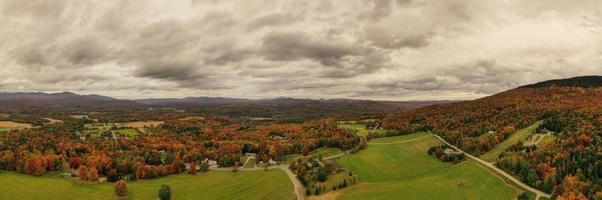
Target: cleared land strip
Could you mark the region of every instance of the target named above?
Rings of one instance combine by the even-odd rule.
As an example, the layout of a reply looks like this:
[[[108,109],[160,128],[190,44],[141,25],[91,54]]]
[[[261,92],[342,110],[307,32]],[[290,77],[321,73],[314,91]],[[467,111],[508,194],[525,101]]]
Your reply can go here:
[[[534,145],[539,145],[543,139],[546,139],[544,138],[552,135],[550,133],[546,133],[548,134],[545,134],[538,138],[538,139],[535,143],[534,141]]]
[[[428,137],[430,137],[430,135],[426,135],[424,136],[423,136],[416,138],[401,141],[393,142],[376,143],[368,143],[368,145],[383,145],[396,144],[400,144],[404,143],[411,142],[422,139]]]
[[[487,167],[495,171],[503,176],[509,180],[522,187],[536,194],[536,199],[540,199],[538,198],[541,197],[551,198],[551,195],[547,193],[541,191],[537,189],[533,188],[517,179],[511,175],[502,170],[498,168],[494,165],[474,156],[463,151],[457,147],[449,143],[442,138],[437,135],[433,134],[430,135],[432,135],[444,143],[457,150],[458,151],[463,153],[470,158]]]

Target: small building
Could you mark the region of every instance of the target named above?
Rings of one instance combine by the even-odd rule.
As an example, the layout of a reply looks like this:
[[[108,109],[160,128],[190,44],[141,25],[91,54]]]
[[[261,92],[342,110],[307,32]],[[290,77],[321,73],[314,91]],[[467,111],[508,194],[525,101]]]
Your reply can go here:
[[[444,154],[449,155],[456,154],[459,153],[454,150],[455,149],[450,148],[446,148],[444,151]]]
[[[489,131],[485,134],[488,135],[493,135],[496,133],[493,131]]]
[[[207,162],[207,163],[210,169],[211,168],[218,168],[219,166],[217,162],[218,161],[206,159],[205,162]]]
[[[257,158],[257,154],[255,153],[245,153],[246,158],[247,157],[250,157]]]
[[[277,164],[276,161],[275,161],[270,158],[268,162],[270,166],[271,165],[276,165]]]

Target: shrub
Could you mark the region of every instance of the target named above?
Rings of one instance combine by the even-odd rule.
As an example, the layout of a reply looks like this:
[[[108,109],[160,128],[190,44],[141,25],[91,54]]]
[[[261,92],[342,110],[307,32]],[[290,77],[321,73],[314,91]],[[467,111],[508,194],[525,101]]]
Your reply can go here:
[[[163,184],[160,189],[159,192],[159,196],[160,200],[171,200],[171,191],[170,186]]]
[[[529,199],[526,193],[524,192],[523,192],[517,196],[517,200],[527,200]]]
[[[128,195],[128,191],[126,182],[124,180],[120,180],[116,182],[115,189],[115,195],[117,195],[119,197],[124,197]]]
[[[196,163],[192,162],[194,163],[192,163],[189,165],[189,169],[188,174],[192,174],[193,175],[197,173],[196,165],[197,167]]]
[[[89,171],[89,173],[88,180],[93,182],[97,182],[99,180],[98,173],[98,172],[95,167],[92,167]]]
[[[118,177],[117,171],[116,169],[112,169],[108,172],[107,176],[107,180],[111,182],[115,182],[119,180],[119,175]]]
[[[78,176],[80,180],[84,181],[88,179],[88,170],[86,166],[85,165],[81,165],[80,167],[79,165],[78,172]]]

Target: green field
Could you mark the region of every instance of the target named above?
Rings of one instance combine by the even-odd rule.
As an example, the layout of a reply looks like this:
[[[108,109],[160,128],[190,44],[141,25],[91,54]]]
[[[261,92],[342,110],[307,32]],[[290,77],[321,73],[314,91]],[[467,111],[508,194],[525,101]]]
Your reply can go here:
[[[293,186],[286,174],[280,170],[270,170],[268,171],[244,172],[229,172],[215,171],[194,175],[181,174],[156,179],[128,182],[129,199],[139,199],[143,200],[158,199],[158,191],[162,183],[170,185],[172,190],[172,199],[266,199],[281,200],[294,199]],[[63,179],[47,177],[36,177],[3,171],[0,174],[0,184],[4,186],[0,188],[0,199],[17,199],[24,200],[51,199],[62,200],[79,199],[96,200],[113,199],[114,183],[103,183],[95,185],[79,185]]]
[[[344,152],[340,149],[336,148],[319,148],[309,153],[308,156],[317,156],[321,155],[323,158],[343,153]],[[289,163],[298,158],[301,157],[301,154],[288,154],[290,155],[286,155],[280,160],[285,163]]]
[[[352,131],[356,131],[357,134],[361,136],[365,136],[372,132],[380,133],[384,133],[388,130],[381,129],[375,130],[369,130],[365,128],[365,125],[361,124],[339,124],[336,126],[340,129],[347,129]]]
[[[310,152],[311,157],[312,156],[318,156],[327,157],[343,153],[341,150],[342,149],[334,148],[320,148]]]
[[[383,144],[396,143],[412,141],[421,138],[426,137],[430,134],[426,132],[418,132],[412,134],[406,135],[378,138],[374,138],[370,140],[369,145],[372,144],[372,145]]]
[[[552,135],[545,135],[541,142],[535,146],[540,147],[541,147],[547,144],[554,142],[556,138],[556,136]]]
[[[486,169],[473,161],[469,160],[455,165],[441,162],[425,153],[430,146],[442,144],[432,136],[426,136],[426,132],[409,135],[389,138],[383,138],[372,140],[370,145],[365,149],[355,154],[346,155],[337,162],[347,169],[356,173],[359,179],[359,183],[341,191],[337,199],[465,199],[514,199],[520,191],[507,184],[501,179],[493,175]],[[373,142],[382,143],[376,146]]]
[[[248,158],[242,167],[243,168],[255,168],[256,164],[256,159],[252,157],[250,158]]]
[[[329,175],[326,181],[322,183],[319,183],[321,188],[322,187],[326,190],[321,191],[321,193],[333,191],[333,186],[337,186],[342,183],[344,180],[349,185],[347,186],[351,186],[353,182],[353,177],[349,176],[349,172],[346,171],[335,174]],[[310,189],[311,193],[315,192],[315,186],[311,188]],[[339,191],[338,186],[337,188]]]
[[[513,134],[508,138],[501,143],[495,146],[493,149],[486,153],[480,156],[480,158],[486,161],[492,162],[496,161],[500,154],[504,152],[508,147],[520,141],[525,141],[529,135],[533,134],[536,128],[543,123],[543,121],[539,121],[535,123],[526,128],[518,130],[518,131]]]
[[[128,137],[134,137],[138,135],[138,133],[135,129],[129,128],[125,129],[121,129],[115,130],[115,133],[119,133],[121,135]]]
[[[10,131],[12,128],[4,127],[0,127],[0,132]]]

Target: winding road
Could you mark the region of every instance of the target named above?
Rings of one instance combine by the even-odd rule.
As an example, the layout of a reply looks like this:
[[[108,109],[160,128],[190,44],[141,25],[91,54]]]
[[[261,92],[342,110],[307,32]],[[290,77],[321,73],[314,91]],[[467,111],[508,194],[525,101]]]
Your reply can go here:
[[[304,191],[305,193],[305,188],[296,177],[295,174],[290,171],[289,166],[290,165],[280,165],[279,168],[285,171],[293,183],[295,192],[298,200],[305,200],[305,196]]]
[[[534,199],[539,199],[539,197],[542,197],[551,198],[551,195],[537,189],[533,188],[517,179],[511,175],[504,171],[498,168],[494,165],[479,158],[467,153],[463,151],[457,147],[449,143],[442,138],[437,135],[433,134],[430,134],[433,136],[456,150],[456,151],[464,153],[466,156],[476,161],[486,167],[487,167],[503,176],[507,179],[524,188],[525,189],[530,191],[536,194],[536,198]]]

